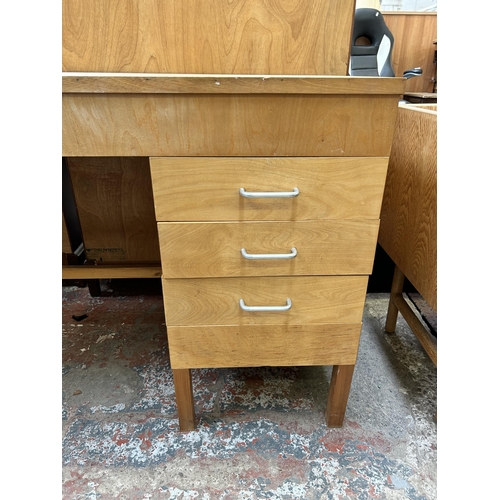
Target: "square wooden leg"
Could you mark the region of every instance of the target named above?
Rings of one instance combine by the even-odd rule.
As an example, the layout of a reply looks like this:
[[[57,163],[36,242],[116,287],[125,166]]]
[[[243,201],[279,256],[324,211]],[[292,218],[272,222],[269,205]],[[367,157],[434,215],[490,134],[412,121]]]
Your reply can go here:
[[[355,365],[335,365],[333,369],[328,398],[326,412],[326,422],[328,427],[342,427],[350,390],[351,383]]]
[[[176,399],[180,431],[183,432],[191,431],[195,429],[195,422],[194,403],[192,386],[191,369],[173,369],[173,374]]]

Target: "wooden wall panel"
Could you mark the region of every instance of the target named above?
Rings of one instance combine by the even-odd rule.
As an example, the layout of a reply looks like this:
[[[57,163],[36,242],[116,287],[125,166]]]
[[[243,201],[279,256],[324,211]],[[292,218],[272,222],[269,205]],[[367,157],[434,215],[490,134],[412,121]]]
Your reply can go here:
[[[418,106],[405,105],[400,107],[394,135],[394,140],[389,163],[387,179],[382,206],[379,239],[381,246],[433,309],[437,312],[437,112]]]
[[[62,69],[67,72],[119,72],[241,74],[312,74],[347,75],[347,70],[355,0],[106,0],[62,0]]]
[[[147,263],[160,261],[159,247],[148,158],[138,157],[134,158],[68,158],[68,166],[74,190],[75,199],[83,235],[86,259],[104,263],[117,262],[136,262]]]
[[[436,46],[433,42],[437,39],[437,13],[408,13],[382,12],[387,25],[394,37],[393,60],[393,66],[396,76],[402,76],[404,71],[419,66],[424,70],[422,76],[409,79],[406,84],[405,91],[410,92],[432,92],[433,83],[432,79],[435,73],[434,54]]]

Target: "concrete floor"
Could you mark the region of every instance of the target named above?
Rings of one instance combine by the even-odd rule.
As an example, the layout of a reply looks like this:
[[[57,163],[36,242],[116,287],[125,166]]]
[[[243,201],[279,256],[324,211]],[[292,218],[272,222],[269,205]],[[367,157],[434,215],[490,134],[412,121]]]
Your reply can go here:
[[[427,500],[436,499],[436,369],[400,315],[396,334],[388,335],[383,330],[389,294],[367,294],[360,347],[343,429],[328,429],[323,421],[331,367],[306,367],[192,370],[198,428],[190,433],[178,433],[173,385],[169,364],[161,290],[157,280],[116,280],[103,284],[101,297],[91,297],[87,288],[63,286],[63,311],[62,500],[85,499],[203,499],[398,499]]]

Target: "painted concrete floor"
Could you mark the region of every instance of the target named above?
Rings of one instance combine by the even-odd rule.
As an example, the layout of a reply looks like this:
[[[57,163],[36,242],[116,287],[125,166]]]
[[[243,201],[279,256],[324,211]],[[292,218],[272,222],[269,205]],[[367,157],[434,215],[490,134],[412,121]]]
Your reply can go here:
[[[173,384],[169,361],[160,283],[155,280],[116,280],[103,284],[101,297],[91,297],[87,288],[63,286],[62,421],[62,500],[85,499],[165,500],[266,499],[397,499],[430,500],[436,498],[437,473],[436,406],[436,369],[400,315],[396,334],[386,334],[383,330],[389,294],[369,294],[366,301],[360,347],[343,429],[328,429],[323,421],[331,367],[306,367],[192,370],[198,428],[190,433],[178,433]]]

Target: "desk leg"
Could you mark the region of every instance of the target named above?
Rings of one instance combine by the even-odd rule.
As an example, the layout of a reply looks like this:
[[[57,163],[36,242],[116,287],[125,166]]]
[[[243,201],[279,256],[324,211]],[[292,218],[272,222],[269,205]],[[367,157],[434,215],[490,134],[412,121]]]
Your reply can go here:
[[[385,329],[387,333],[394,333],[396,326],[397,319],[398,313],[398,309],[394,301],[395,297],[402,294],[405,277],[402,271],[396,266],[395,266],[388,309],[386,321]]]
[[[192,387],[191,370],[189,369],[173,369],[173,374],[177,406],[180,432],[185,432],[194,430],[195,426],[195,419],[193,393]]]
[[[342,427],[351,385],[352,378],[354,370],[354,365],[335,365],[333,369],[328,398],[326,412],[326,422],[328,427]]]

